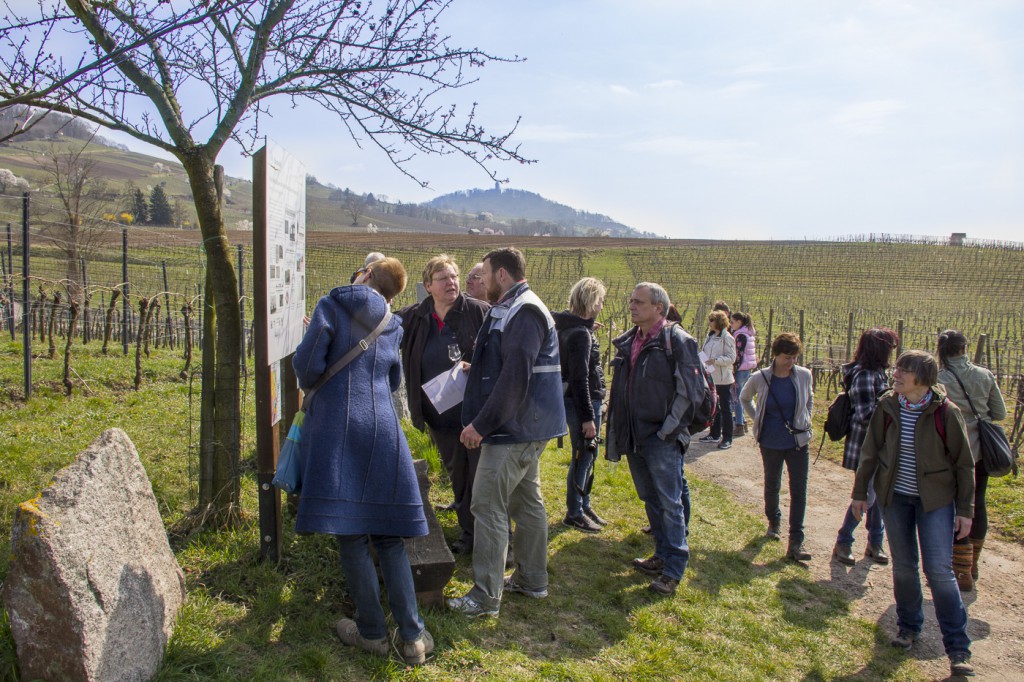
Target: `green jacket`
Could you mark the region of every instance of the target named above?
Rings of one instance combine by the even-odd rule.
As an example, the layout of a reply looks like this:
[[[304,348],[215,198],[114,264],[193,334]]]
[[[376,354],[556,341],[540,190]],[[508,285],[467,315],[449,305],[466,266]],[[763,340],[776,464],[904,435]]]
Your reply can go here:
[[[965,420],[975,462],[981,459],[980,443],[977,422],[962,388],[956,377],[960,379],[970,396],[974,407],[982,418],[997,422],[1006,418],[1007,413],[1003,397],[993,375],[988,369],[973,364],[962,354],[948,360],[948,365],[939,371],[938,380],[945,388],[948,399],[959,407]]]
[[[946,394],[941,386],[933,386],[933,401],[924,409],[915,427],[916,470],[918,491],[925,511],[929,512],[955,501],[957,517],[973,518],[974,489],[974,463],[962,414],[954,404],[947,401],[945,416],[946,443],[945,448],[936,428],[934,414]],[[852,497],[855,500],[867,501],[868,481],[874,479],[874,488],[882,506],[891,505],[898,464],[900,428],[900,409],[898,397],[890,391],[882,397],[871,419],[863,444]],[[890,419],[886,429],[886,414]]]

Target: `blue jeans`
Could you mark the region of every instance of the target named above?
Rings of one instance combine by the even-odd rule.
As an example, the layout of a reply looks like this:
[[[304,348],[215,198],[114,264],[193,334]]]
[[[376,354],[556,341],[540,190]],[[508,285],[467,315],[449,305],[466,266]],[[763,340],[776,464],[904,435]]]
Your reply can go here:
[[[403,540],[401,537],[357,535],[353,536],[337,536],[341,562],[349,593],[356,607],[355,621],[360,634],[366,639],[381,639],[388,635],[385,616],[380,599],[380,587],[376,569],[368,547],[371,541],[376,550],[383,579],[387,591],[389,605],[401,639],[405,641],[415,640],[425,628],[418,612],[413,576]]]
[[[598,454],[596,449],[592,452],[588,452],[584,446],[584,440],[582,434],[582,423],[571,400],[566,399],[564,403],[572,452],[567,474],[567,492],[566,497],[567,517],[578,517],[582,514],[584,509],[590,509],[590,489],[588,483]],[[601,404],[599,400],[593,403],[595,416],[595,423],[600,425]]]
[[[884,539],[884,525],[880,508],[874,488],[873,479],[868,483],[867,499],[868,509],[866,515],[866,524],[869,545],[881,546]],[[837,544],[853,545],[854,541],[853,533],[860,522],[852,513],[849,506],[848,507],[844,521],[838,532]]]
[[[655,556],[664,560],[663,574],[676,580],[681,580],[687,566],[689,555],[682,499],[682,453],[676,441],[664,442],[655,434],[644,441],[628,459],[630,470],[637,493],[644,504],[655,542]]]
[[[894,492],[891,505],[881,507],[889,537],[890,554],[892,559],[894,592],[898,627],[917,633],[921,631],[924,619],[922,590],[919,569],[919,545],[921,563],[930,588],[932,599],[946,654],[969,653],[970,641],[966,631],[967,615],[952,568],[952,546],[954,537],[955,503],[926,513],[919,497],[913,497]]]
[[[743,409],[739,399],[740,394],[750,375],[750,370],[738,370],[734,372],[735,381],[732,387],[732,410],[735,426],[745,425],[745,419]]]
[[[806,508],[809,467],[809,445],[804,446],[785,449],[760,448],[764,467],[764,511],[768,520],[778,525],[781,521],[780,496],[783,466],[788,470],[790,500],[789,523],[789,544],[802,544],[804,540],[804,523]]]

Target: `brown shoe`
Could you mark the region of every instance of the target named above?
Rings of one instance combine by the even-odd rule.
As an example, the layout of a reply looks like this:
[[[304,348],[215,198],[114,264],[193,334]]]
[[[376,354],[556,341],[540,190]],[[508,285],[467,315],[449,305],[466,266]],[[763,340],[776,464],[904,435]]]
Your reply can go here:
[[[853,566],[857,563],[852,553],[852,546],[848,544],[838,543],[834,547],[832,555],[833,558],[840,563],[849,566]]]
[[[661,575],[664,565],[664,560],[656,556],[652,556],[645,559],[637,558],[632,561],[632,566],[637,570],[644,574],[656,577]]]
[[[344,618],[337,621],[336,626],[336,630],[340,638],[346,645],[362,649],[379,656],[386,657],[389,655],[389,647],[387,638],[373,639],[368,639],[362,636],[359,632],[356,624],[353,620]]]
[[[658,594],[669,596],[675,593],[680,581],[671,578],[663,574],[655,578],[648,587],[649,590]]]
[[[868,544],[865,550],[865,557],[871,559],[876,563],[882,565],[889,565],[890,559],[882,545],[878,545]]]
[[[786,556],[789,559],[796,562],[803,562],[808,561],[812,558],[811,554],[804,549],[802,543],[793,543],[791,542],[787,551]]]

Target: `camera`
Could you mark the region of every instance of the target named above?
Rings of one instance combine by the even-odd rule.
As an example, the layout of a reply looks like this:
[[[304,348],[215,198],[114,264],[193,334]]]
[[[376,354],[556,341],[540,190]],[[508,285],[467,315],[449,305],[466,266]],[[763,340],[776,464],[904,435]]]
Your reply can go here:
[[[603,441],[600,437],[595,437],[593,438],[588,438],[584,439],[584,449],[589,453],[593,454],[597,452],[598,445]]]

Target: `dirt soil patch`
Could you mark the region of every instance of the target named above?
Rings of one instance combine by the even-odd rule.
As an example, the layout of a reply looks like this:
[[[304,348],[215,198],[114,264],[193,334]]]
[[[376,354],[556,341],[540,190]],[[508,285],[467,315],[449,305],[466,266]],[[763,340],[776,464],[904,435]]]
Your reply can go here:
[[[891,567],[877,565],[862,556],[867,537],[863,525],[857,528],[854,554],[859,558],[855,567],[847,567],[831,560],[831,552],[848,505],[853,483],[853,473],[820,458],[810,469],[805,547],[814,556],[807,566],[814,579],[845,594],[852,601],[852,612],[863,619],[878,623],[889,636],[896,631]],[[981,557],[978,582],[974,591],[963,594],[969,617],[968,632],[972,640],[972,661],[978,673],[977,679],[1024,681],[1024,594],[1020,588],[1024,564],[1024,547],[995,539],[990,533]],[[694,441],[686,458],[687,474],[717,483],[732,493],[740,503],[758,513],[763,511],[763,471],[759,451],[750,434],[735,439],[733,449],[719,451],[715,446]],[[924,674],[934,679],[947,679],[949,670],[928,590],[924,587],[926,621],[921,638],[910,652]],[[784,538],[788,514],[788,479],[784,479],[782,497]]]

